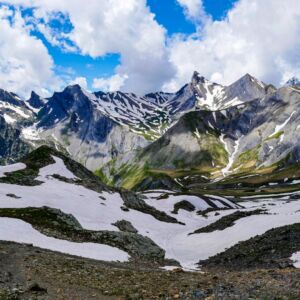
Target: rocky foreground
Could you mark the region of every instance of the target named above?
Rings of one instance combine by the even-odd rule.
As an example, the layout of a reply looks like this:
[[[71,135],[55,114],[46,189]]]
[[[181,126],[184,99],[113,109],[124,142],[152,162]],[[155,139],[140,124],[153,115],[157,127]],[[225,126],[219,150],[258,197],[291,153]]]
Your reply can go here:
[[[254,269],[246,271],[233,271],[229,272],[221,266],[213,269],[205,269],[201,272],[185,272],[179,269],[171,271],[159,270],[130,264],[112,263],[103,262],[80,258],[40,249],[30,245],[0,242],[0,299],[144,299],[300,299],[300,270],[292,268],[274,269]]]

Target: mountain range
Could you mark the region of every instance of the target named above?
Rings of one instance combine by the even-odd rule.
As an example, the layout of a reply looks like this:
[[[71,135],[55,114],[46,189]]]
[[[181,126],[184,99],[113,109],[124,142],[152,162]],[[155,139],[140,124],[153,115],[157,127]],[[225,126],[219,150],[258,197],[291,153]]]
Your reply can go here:
[[[279,88],[264,83],[247,74],[229,86],[223,86],[209,81],[195,72],[190,83],[175,93],[158,92],[140,96],[130,93],[117,92],[111,93],[89,92],[77,85],[72,85],[46,99],[33,92],[27,101],[14,94],[0,89],[0,299],[96,299],[184,299],[224,299],[241,298],[273,299],[275,295],[299,300],[300,236],[299,212],[300,202],[300,83],[295,77]]]
[[[270,182],[270,175],[281,174],[276,180],[282,180],[288,184],[294,180],[295,174],[287,176],[281,171],[296,165],[300,158],[298,138],[299,121],[300,89],[299,81],[294,77],[282,87],[277,88],[272,85],[266,84],[247,74],[229,86],[224,86],[209,81],[195,71],[191,81],[175,93],[156,92],[141,96],[132,93],[114,92],[89,92],[77,85],[68,86],[61,92],[55,92],[50,98],[43,98],[33,92],[28,100],[22,99],[14,93],[0,90],[0,129],[1,149],[0,158],[2,163],[14,162],[27,153],[44,144],[52,146],[70,156],[101,177],[106,184],[133,189],[141,189],[170,187],[177,189],[201,189],[205,186],[215,186],[216,181],[221,186],[228,184],[232,185],[238,179],[239,185]]]

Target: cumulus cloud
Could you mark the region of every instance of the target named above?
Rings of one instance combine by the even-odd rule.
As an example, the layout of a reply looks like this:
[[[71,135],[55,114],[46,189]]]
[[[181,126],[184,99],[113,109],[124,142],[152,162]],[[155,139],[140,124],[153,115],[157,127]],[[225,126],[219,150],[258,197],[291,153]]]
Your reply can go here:
[[[128,75],[125,74],[122,76],[118,74],[116,74],[112,76],[107,78],[95,78],[93,81],[93,88],[103,90],[101,91],[108,92],[117,91],[121,89],[124,85],[125,81],[128,79]]]
[[[177,0],[178,4],[182,6],[184,10],[184,12],[187,18],[194,22],[198,23],[200,22],[204,22],[208,21],[209,17],[206,13],[204,8],[202,0]]]
[[[187,38],[174,37],[170,45],[170,60],[176,68],[176,76],[165,85],[166,90],[175,90],[189,80],[193,71],[197,70],[207,77],[225,84],[229,84],[246,73],[250,73],[262,80],[278,85],[283,83],[293,75],[300,76],[300,2],[296,0],[288,0],[284,1],[278,0],[240,0],[228,14],[227,18],[221,21],[208,22],[204,27],[199,35],[194,35]]]
[[[29,84],[33,88],[40,86],[42,82],[50,89],[55,86],[55,77],[52,72],[53,62],[42,42],[30,35],[30,27],[40,31],[51,44],[69,52],[76,52],[96,58],[112,53],[120,53],[120,64],[116,67],[114,76],[108,78],[94,78],[93,87],[98,89],[132,91],[140,94],[161,89],[174,92],[191,79],[193,71],[197,70],[209,79],[225,84],[231,83],[248,72],[264,81],[279,85],[292,76],[300,76],[300,0],[239,0],[229,12],[226,18],[220,21],[214,21],[204,12],[202,0],[176,0],[182,6],[187,17],[195,23],[196,29],[192,35],[178,34],[167,38],[165,28],[157,23],[145,0],[89,0],[87,5],[85,0],[4,0],[8,4],[32,9],[32,16],[28,17],[25,24],[18,25],[17,19],[23,19],[20,15],[14,17],[13,25],[7,21],[10,10],[0,12],[1,23],[0,48],[0,64],[1,74],[9,74],[4,80],[9,88],[16,91],[28,89]],[[12,47],[21,36],[26,39],[26,43]],[[59,31],[53,24],[61,24]]]
[[[154,17],[147,5],[146,0],[128,0],[124,1],[116,0],[107,0],[103,1],[95,0],[89,0],[88,3],[84,0],[50,0],[6,0],[10,4],[33,8],[34,14],[34,18],[38,20],[39,29],[52,44],[58,45],[65,41],[64,49],[67,50],[67,46],[77,47],[81,54],[96,57],[104,56],[109,53],[117,53],[121,55],[120,64],[116,70],[120,77],[128,76],[123,85],[123,89],[143,93],[158,89],[162,86],[162,83],[170,79],[173,74],[173,67],[168,60],[166,42],[166,32],[165,28],[157,23]],[[51,21],[57,16],[58,12],[67,17],[72,27],[69,32],[63,31],[60,36],[51,25]]]
[[[85,77],[76,77],[76,78],[70,81],[69,84],[70,85],[78,84],[79,85],[83,88],[87,90],[88,89],[88,85],[87,80]]]
[[[24,21],[21,15],[18,11],[14,11],[5,6],[0,6],[0,28],[1,32],[0,37],[0,78],[1,88],[12,91],[17,92],[22,96],[27,97],[32,89],[43,95],[47,95],[48,91],[45,87],[51,90],[60,86],[61,82],[54,74],[53,69],[54,65],[52,59],[43,43],[36,38],[30,35],[29,30]]]

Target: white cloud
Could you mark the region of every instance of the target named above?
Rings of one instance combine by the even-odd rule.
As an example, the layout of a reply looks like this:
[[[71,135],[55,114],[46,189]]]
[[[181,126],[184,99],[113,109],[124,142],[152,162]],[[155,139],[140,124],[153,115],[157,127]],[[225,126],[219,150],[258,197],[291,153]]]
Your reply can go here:
[[[88,85],[87,80],[85,77],[76,77],[76,78],[70,81],[69,84],[70,85],[78,84],[79,85],[83,88],[87,90],[88,89]]]
[[[293,75],[300,76],[300,0],[239,0],[229,13],[226,19],[219,21],[214,21],[204,12],[202,0],[176,0],[184,9],[187,17],[194,22],[197,28],[192,36],[176,35],[168,39],[165,30],[156,20],[147,6],[146,0],[89,0],[88,4],[83,0],[7,0],[2,2],[34,9],[34,19],[28,20],[29,24],[42,32],[52,45],[56,45],[65,51],[78,51],[82,54],[94,57],[102,57],[109,53],[120,53],[120,64],[115,70],[115,75],[109,78],[95,78],[93,84],[95,88],[106,90],[115,90],[119,89],[141,93],[162,89],[174,91],[190,80],[192,74],[195,69],[210,79],[226,84],[231,83],[246,73],[250,73],[262,80],[278,85]],[[31,36],[25,25],[12,25],[5,21],[10,11],[0,11],[0,65],[1,75],[6,69],[7,78],[0,77],[1,82],[13,90],[28,90],[29,85],[32,88],[40,87],[42,83],[50,89],[56,85],[52,70],[53,62],[42,42]],[[54,18],[63,24],[68,24],[71,30],[58,30],[51,25]],[[26,39],[26,43],[16,43],[21,37]]]
[[[198,36],[194,35],[185,39],[178,37],[174,37],[170,45],[170,60],[176,68],[176,75],[164,87],[169,90],[176,89],[189,80],[193,71],[197,70],[205,76],[225,84],[229,84],[246,73],[250,73],[260,79],[277,85],[282,84],[290,75],[300,75],[300,0],[240,0],[230,12],[225,20],[220,21],[208,22]]]
[[[115,71],[122,77],[128,73],[128,78],[124,84],[123,89],[133,91],[140,93],[150,92],[161,87],[162,83],[170,79],[173,74],[173,69],[168,60],[166,43],[166,30],[154,20],[154,16],[150,11],[145,0],[107,0],[103,1],[95,0],[89,0],[88,3],[84,0],[8,0],[4,2],[17,5],[34,8],[34,15],[38,20],[39,25],[39,29],[52,44],[58,45],[65,41],[67,45],[74,44],[82,54],[94,57],[104,56],[109,53],[119,53],[121,62]],[[59,11],[69,18],[69,20],[73,27],[69,33],[63,32],[60,37],[53,28],[49,28],[50,24],[47,20],[52,20]]]
[[[29,29],[25,24],[21,15],[18,11],[14,12],[7,7],[1,5],[0,10],[0,28],[1,32],[0,37],[0,82],[1,88],[19,93],[22,96],[27,97],[32,89],[44,95],[48,93],[44,87],[51,89],[57,88],[61,84],[60,80],[56,78],[52,70],[54,66],[52,59],[43,43],[35,37],[30,36]]]
[[[208,17],[209,18],[205,11],[202,0],[177,0],[178,4],[182,6],[184,10],[186,17],[192,21],[197,22],[203,22],[208,21]]]
[[[105,92],[111,92],[120,90],[124,85],[126,81],[128,78],[129,77],[125,74],[122,76],[118,74],[116,74],[112,76],[107,78],[95,78],[93,81],[93,88],[98,89]]]

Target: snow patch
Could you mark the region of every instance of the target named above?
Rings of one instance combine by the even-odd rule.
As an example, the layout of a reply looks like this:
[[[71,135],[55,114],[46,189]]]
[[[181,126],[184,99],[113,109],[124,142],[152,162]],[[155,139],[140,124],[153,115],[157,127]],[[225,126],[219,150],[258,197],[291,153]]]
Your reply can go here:
[[[16,163],[16,164],[4,166],[0,166],[0,177],[4,177],[6,176],[5,173],[9,173],[25,169],[26,167],[26,165],[22,163]]]
[[[105,245],[92,243],[77,243],[45,236],[36,230],[29,224],[19,219],[7,218],[0,218],[0,240],[21,243],[31,244],[36,247],[64,253],[87,258],[106,261],[117,261],[124,262],[128,261],[129,257],[127,253],[123,251],[113,247]]]

